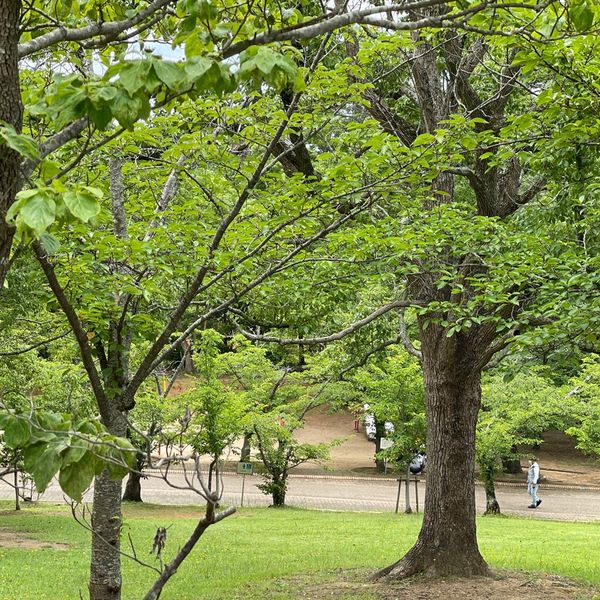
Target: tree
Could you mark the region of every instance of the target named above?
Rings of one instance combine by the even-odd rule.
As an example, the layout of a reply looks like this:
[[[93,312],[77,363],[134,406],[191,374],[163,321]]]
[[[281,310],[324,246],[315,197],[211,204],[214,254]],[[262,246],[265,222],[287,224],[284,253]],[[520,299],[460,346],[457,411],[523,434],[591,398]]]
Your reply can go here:
[[[564,429],[570,416],[569,406],[565,406],[563,389],[555,385],[535,369],[519,373],[508,382],[499,374],[485,378],[482,391],[482,408],[479,414],[476,436],[476,458],[486,495],[486,507],[485,514],[500,514],[500,506],[496,498],[494,480],[503,467],[503,461],[509,458],[521,459],[517,447],[536,445],[542,443],[542,435],[547,429],[554,428]]]
[[[301,144],[287,129],[294,119],[294,127],[305,125],[304,139],[325,135],[331,119],[328,112],[315,116],[310,109],[313,98],[305,93],[307,107],[300,107],[300,92],[285,100],[273,92],[260,94],[247,84],[248,99],[240,95],[219,101],[214,97],[190,99],[156,118],[156,123],[122,135],[119,140],[103,139],[104,150],[78,157],[79,169],[64,173],[65,181],[26,192],[12,208],[10,214],[22,242],[39,237],[31,246],[51,293],[48,303],[62,312],[64,321],[74,336],[100,418],[110,435],[120,438],[135,427],[128,416],[140,387],[191,334],[242,302],[260,298],[264,283],[301,264],[308,252],[330,234],[346,227],[373,203],[367,196],[342,213],[337,209],[340,198],[358,197],[382,184],[382,177],[352,173],[354,149],[348,151],[348,165],[331,178],[325,165],[322,180],[283,170],[279,163]],[[121,483],[103,472],[96,477],[91,528],[93,532],[90,589],[92,599],[119,598],[121,589],[119,534],[121,518]],[[126,87],[140,85],[149,78],[130,79],[139,68],[146,76],[159,62],[150,57],[124,66]],[[347,90],[331,87],[315,91],[321,104],[333,107],[347,101]],[[43,99],[44,106],[54,106],[54,99],[74,93],[75,79],[61,80]],[[327,45],[305,51],[312,67],[303,74],[309,84]],[[215,513],[216,495],[199,490],[207,502],[208,526],[224,517]],[[246,121],[253,124],[254,136],[242,153],[237,146]],[[55,207],[54,217],[43,218],[40,206]],[[274,83],[291,85],[279,70]],[[195,124],[187,133],[179,131],[182,121]],[[222,136],[219,144],[213,144],[215,125]],[[250,76],[257,67],[247,66],[242,77]],[[362,155],[361,161],[371,161],[374,151]],[[110,197],[110,206],[99,201],[101,195]],[[273,158],[278,143],[286,146]],[[111,87],[115,81],[109,76],[106,84]],[[60,206],[65,201],[75,212]],[[148,164],[142,172],[137,163]]]
[[[199,332],[196,342],[198,381],[193,389],[179,395],[173,400],[173,407],[180,419],[182,414],[185,421],[184,435],[178,437],[177,443],[191,446],[197,454],[210,456],[211,460],[208,477],[208,489],[213,489],[213,474],[216,480],[222,471],[219,464],[225,451],[241,436],[247,427],[248,414],[251,410],[240,394],[222,381],[221,377],[227,373],[222,364],[223,358],[221,351],[224,341],[223,336],[214,330],[209,329]],[[165,442],[172,445],[175,441],[171,438]]]
[[[393,572],[401,576],[428,569],[441,574],[479,574],[487,571],[476,545],[473,481],[475,421],[480,402],[480,368],[538,314],[526,312],[550,272],[567,271],[581,260],[579,248],[547,238],[548,246],[536,241],[535,197],[546,181],[523,174],[530,148],[510,145],[511,135],[527,133],[532,102],[519,80],[520,68],[501,41],[488,46],[473,33],[386,34],[372,42],[351,33],[345,46],[351,59],[326,74],[339,89],[301,97],[336,115],[351,104],[360,121],[355,128],[337,124],[333,154],[307,164],[308,140],[325,136],[328,124],[299,108],[300,91],[311,77],[323,86],[323,75],[315,70],[330,37],[317,48],[303,47],[308,72],[299,78],[292,60],[259,44],[312,37],[355,22],[391,29],[414,30],[425,26],[460,25],[480,10],[497,17],[490,5],[463,8],[436,2],[423,13],[411,3],[307,16],[307,23],[279,26],[281,18],[245,19],[246,6],[196,15],[194,7],[182,6],[183,19],[165,12],[166,28],[156,25],[166,4],[155,2],[129,20],[118,5],[96,25],[50,28],[46,16],[31,9],[25,16],[24,40],[18,49],[18,2],[3,0],[0,13],[7,26],[2,29],[0,79],[10,101],[0,103],[0,117],[9,124],[2,131],[0,215],[7,214],[10,224],[0,223],[0,275],[4,276],[15,226],[22,242],[40,237],[33,249],[74,334],[105,426],[122,435],[138,389],[170,349],[181,344],[193,330],[240,303],[256,299],[289,268],[305,274],[301,262],[318,245],[323,259],[360,250],[376,222],[379,234],[371,242],[393,254],[387,265],[397,272],[386,303],[343,334],[347,335],[388,312],[413,306],[417,313],[428,411],[430,485],[423,528],[417,546]],[[113,140],[142,117],[160,114],[166,124],[186,90],[195,98],[180,111],[180,121],[204,127],[204,133],[152,130],[150,148],[167,147],[186,158],[164,152],[155,178],[167,179],[162,194],[142,184],[135,213],[143,218],[128,231],[119,161],[140,156],[142,132],[123,145]],[[117,485],[98,479],[95,520],[100,536],[113,544],[110,551],[94,535],[93,565],[110,564],[110,573],[92,568],[92,598],[119,598],[117,527],[102,529],[102,523],[119,523]],[[26,119],[30,130],[22,135],[17,55],[27,59],[59,42],[82,45],[88,64],[68,55],[78,73],[47,86],[41,70],[23,67],[21,75],[34,83],[35,119]],[[130,61],[118,50],[131,30],[184,44],[188,61],[175,63],[149,55]],[[202,195],[202,224],[192,235],[190,223],[198,207],[183,202],[171,208],[170,170],[189,172]],[[218,108],[198,95],[208,90],[224,91],[263,80],[283,91],[279,96],[255,94]],[[29,156],[25,170],[38,167],[42,182],[15,199],[21,178],[16,147]],[[152,341],[132,376],[128,375],[129,333]],[[188,224],[172,239],[157,225],[149,194],[160,198],[158,216]],[[74,165],[93,163],[100,145],[111,149],[111,176],[104,169],[73,172]],[[41,140],[40,153],[61,148],[67,161],[39,163],[28,133]],[[510,27],[522,27],[521,18],[558,19],[521,6],[507,17]],[[89,73],[90,46],[96,47],[109,67],[101,78]],[[111,179],[112,222],[100,210],[99,195]],[[67,224],[61,253],[45,229]],[[206,49],[223,58],[240,55],[240,65],[234,77],[229,64],[203,55]],[[218,39],[194,27],[205,18],[213,31],[234,31]],[[335,235],[370,211],[352,236]],[[93,227],[94,240],[82,222],[98,216],[101,227]],[[386,65],[386,57],[398,55],[398,46],[407,63]],[[391,81],[391,86],[374,92],[367,81]],[[188,314],[193,301],[206,308],[195,319]],[[181,336],[169,341],[185,317],[189,321]],[[371,76],[374,65],[389,71],[388,77]],[[72,259],[77,257],[77,269],[66,286]],[[90,144],[75,138],[91,128]],[[215,123],[223,141],[221,146],[213,143]],[[216,163],[224,169],[213,180],[210,170]],[[246,146],[247,137],[271,141]],[[556,32],[570,21],[559,14]],[[402,13],[393,20],[378,17],[387,12]],[[376,122],[364,119],[365,104]],[[389,102],[399,100],[398,111],[389,110]],[[84,17],[97,21],[96,7]],[[465,176],[466,182],[453,185],[455,176]],[[162,267],[173,270],[173,278],[165,277]],[[113,292],[96,299],[98,289]],[[109,64],[113,49],[119,62]],[[552,287],[545,300],[555,298]]]
[[[258,487],[265,493],[272,496],[274,507],[284,506],[290,469],[309,461],[322,461],[328,459],[330,447],[338,442],[307,444],[299,443],[294,437],[294,432],[303,426],[303,420],[307,412],[325,402],[324,392],[329,382],[314,381],[309,369],[294,373],[289,367],[274,365],[266,355],[266,350],[249,344],[245,340],[237,338],[235,353],[222,355],[223,372],[231,378],[230,393],[239,394],[239,399],[248,412],[247,426],[251,434],[251,443],[256,448],[264,469],[265,482]]]
[[[586,453],[595,456],[600,456],[600,362],[597,355],[592,355],[583,362],[581,373],[571,381],[572,389],[568,392],[567,397],[573,406],[572,414],[573,422],[566,432],[577,440],[577,447]]]
[[[393,447],[382,451],[378,443],[376,447],[376,453],[380,460],[385,459],[405,471],[415,454],[426,444],[426,430],[422,378],[419,363],[400,346],[391,346],[386,355],[364,367],[352,371],[349,379],[359,390],[358,394],[361,404],[369,404],[369,411],[375,416],[376,422],[382,425],[386,422],[393,424],[393,431],[381,432],[381,437],[385,437],[393,442]]]
[[[401,310],[411,305],[418,324],[419,349],[407,338],[405,325],[400,336],[410,352],[422,358],[427,414],[428,482],[424,521],[416,544],[402,559],[379,573],[397,579],[423,571],[435,575],[483,575],[489,571],[478,549],[476,537],[474,483],[475,433],[481,398],[481,372],[491,359],[521,336],[533,335],[534,327],[563,321],[570,315],[582,315],[582,305],[592,309],[592,320],[597,318],[597,302],[590,290],[598,283],[593,256],[584,250],[581,241],[591,230],[592,219],[568,212],[579,202],[589,209],[594,200],[561,197],[571,209],[561,210],[553,192],[564,187],[568,166],[567,149],[576,145],[573,136],[551,124],[545,115],[557,115],[548,98],[560,95],[551,71],[535,72],[524,64],[537,63],[534,54],[552,55],[553,40],[545,39],[533,48],[519,37],[488,39],[474,33],[424,32],[409,35],[382,35],[378,41],[354,32],[348,34],[346,48],[356,67],[352,76],[375,84],[366,88],[367,110],[389,136],[380,138],[383,147],[396,141],[420,153],[414,159],[424,178],[399,202],[389,197],[371,247],[385,247],[395,276],[395,297],[385,306]],[[511,28],[528,14],[536,27],[548,27],[553,36],[570,35],[569,11],[536,14],[525,9],[505,21]],[[383,315],[380,310],[332,335],[317,335],[294,340],[273,336],[250,336],[267,342],[321,344],[341,339]],[[559,155],[564,162],[558,170],[551,164]],[[554,205],[551,216],[545,212],[548,200]],[[541,108],[539,121],[533,116],[535,107]],[[428,9],[428,14],[439,14],[440,8]],[[343,249],[346,256],[351,251],[347,242]],[[581,265],[586,264],[586,274],[581,276]]]

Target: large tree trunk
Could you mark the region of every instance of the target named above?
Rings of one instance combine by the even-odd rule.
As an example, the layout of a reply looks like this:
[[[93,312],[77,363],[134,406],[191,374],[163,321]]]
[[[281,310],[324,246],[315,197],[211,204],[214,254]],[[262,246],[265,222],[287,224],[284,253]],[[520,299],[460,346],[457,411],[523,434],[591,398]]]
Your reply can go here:
[[[467,336],[460,334],[447,338],[443,329],[437,325],[431,325],[422,332],[423,366],[427,415],[427,451],[428,459],[424,517],[422,527],[415,545],[400,561],[381,571],[379,575],[394,579],[406,577],[422,572],[435,577],[484,575],[488,573],[487,566],[479,551],[476,536],[475,482],[474,477],[475,445],[475,430],[481,395],[480,382],[480,368]]]
[[[122,521],[121,504],[122,480],[115,480],[110,478],[107,470],[105,470],[95,478],[92,515],[92,547],[89,588],[90,600],[120,600],[122,586],[120,552],[120,533]],[[125,437],[127,427],[122,415],[119,413],[114,415],[113,421],[105,424],[112,434]]]
[[[0,0],[0,120],[8,123],[14,127],[17,132],[21,132],[23,115],[23,108],[21,100],[19,77],[18,56],[19,24],[21,5],[20,0]],[[0,295],[1,295],[5,278],[10,264],[9,260],[14,234],[14,228],[6,223],[5,219],[7,211],[13,203],[21,185],[20,166],[21,159],[19,154],[4,144],[0,144]]]

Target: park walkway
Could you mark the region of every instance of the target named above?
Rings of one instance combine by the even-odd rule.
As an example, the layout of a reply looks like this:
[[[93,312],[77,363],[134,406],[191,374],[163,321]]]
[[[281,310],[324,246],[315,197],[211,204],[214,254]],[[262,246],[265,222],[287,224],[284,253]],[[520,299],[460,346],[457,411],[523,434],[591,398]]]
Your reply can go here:
[[[391,512],[395,510],[398,486],[397,481],[392,478],[348,477],[321,475],[291,475],[286,503],[290,506],[321,510]],[[538,510],[527,509],[529,501],[525,485],[499,484],[497,490],[497,496],[504,514],[537,518],[577,521],[589,521],[600,520],[600,488],[586,488],[548,485],[540,487],[540,496],[544,501]],[[193,492],[171,488],[161,479],[152,475],[142,483],[142,497],[147,502],[170,505],[194,504],[200,500]],[[223,503],[241,506],[242,476],[227,472],[224,477],[224,489]],[[248,476],[245,483],[244,506],[267,506],[271,500],[255,488],[263,479],[258,476]],[[63,493],[54,481],[40,500],[63,502]],[[485,497],[482,486],[476,487],[477,512],[482,513],[485,506]],[[0,498],[10,500],[13,496],[12,488],[0,483]],[[182,473],[172,473],[170,477],[174,485],[186,485]],[[419,492],[419,511],[423,510],[425,484],[421,481],[418,486]],[[411,482],[411,504],[414,511],[416,507],[414,483]],[[404,487],[400,499],[400,512],[404,511]],[[87,491],[85,501],[91,501],[91,491]]]

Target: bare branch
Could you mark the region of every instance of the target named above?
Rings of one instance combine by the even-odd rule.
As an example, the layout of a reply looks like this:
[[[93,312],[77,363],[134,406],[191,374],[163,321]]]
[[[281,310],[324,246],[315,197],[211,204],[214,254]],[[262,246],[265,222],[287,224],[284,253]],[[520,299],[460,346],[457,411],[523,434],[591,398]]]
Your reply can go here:
[[[394,338],[385,341],[379,344],[364,354],[362,358],[358,361],[346,367],[338,374],[338,378],[342,380],[344,375],[352,370],[366,365],[369,360],[373,355],[377,354],[386,348],[390,346],[395,345],[401,342],[400,336],[399,335]]]
[[[14,356],[26,353],[52,342],[63,338],[70,334],[72,330],[68,330],[68,331],[51,338],[43,340],[32,345],[24,349],[14,351],[6,352],[0,352],[0,356]]]
[[[177,571],[179,567],[193,549],[201,537],[208,528],[236,512],[235,507],[229,507],[216,515],[214,511],[217,498],[212,494],[207,503],[205,516],[199,522],[191,535],[172,561],[166,565],[161,573],[148,593],[144,596],[144,600],[157,600],[166,584],[169,580]]]
[[[282,345],[314,345],[328,343],[337,341],[357,331],[391,310],[399,308],[405,308],[419,306],[424,306],[423,302],[407,300],[397,300],[383,306],[374,311],[366,317],[356,322],[344,329],[334,334],[327,336],[311,338],[291,338],[287,339],[253,334],[249,332],[242,330],[243,335],[249,340],[275,343]]]
[[[423,356],[421,351],[414,347],[413,343],[408,334],[406,322],[404,316],[404,309],[398,309],[399,321],[399,337],[408,353],[415,357],[422,362]]]
[[[407,14],[424,8],[443,5],[447,4],[446,0],[424,0],[371,7],[340,14],[336,11],[326,14],[306,22],[284,29],[271,31],[237,43],[226,48],[222,53],[223,58],[233,57],[252,45],[263,45],[275,42],[290,41],[314,38],[329,32],[354,24],[363,24],[403,31],[413,31],[430,27],[445,27],[455,22],[459,23],[469,16],[490,8],[491,4],[487,2],[482,2],[461,11],[424,17],[411,21],[397,21],[373,18],[384,13],[396,13]],[[536,10],[543,8],[542,4],[522,2],[507,2],[496,6],[505,10],[513,8],[525,8]]]
[[[45,34],[19,45],[18,52],[19,58],[23,58],[48,47],[64,41],[82,41],[103,36],[106,44],[122,33],[140,23],[167,5],[174,2],[174,0],[156,0],[139,12],[135,16],[125,20],[110,22],[100,22],[82,28],[70,29],[59,27]]]

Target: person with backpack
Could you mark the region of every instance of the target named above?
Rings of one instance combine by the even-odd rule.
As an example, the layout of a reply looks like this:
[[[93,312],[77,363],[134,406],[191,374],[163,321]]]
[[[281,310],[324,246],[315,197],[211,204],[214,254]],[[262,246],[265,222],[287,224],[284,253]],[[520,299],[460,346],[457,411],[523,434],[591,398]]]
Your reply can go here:
[[[528,508],[535,509],[541,504],[542,500],[538,497],[537,493],[540,480],[540,469],[537,460],[535,456],[529,456],[529,464],[527,481],[528,485],[528,493],[530,494],[532,501]]]
[[[412,474],[415,475],[422,473],[424,473],[427,459],[425,452],[421,451],[415,455],[412,460],[409,466],[409,469]]]

